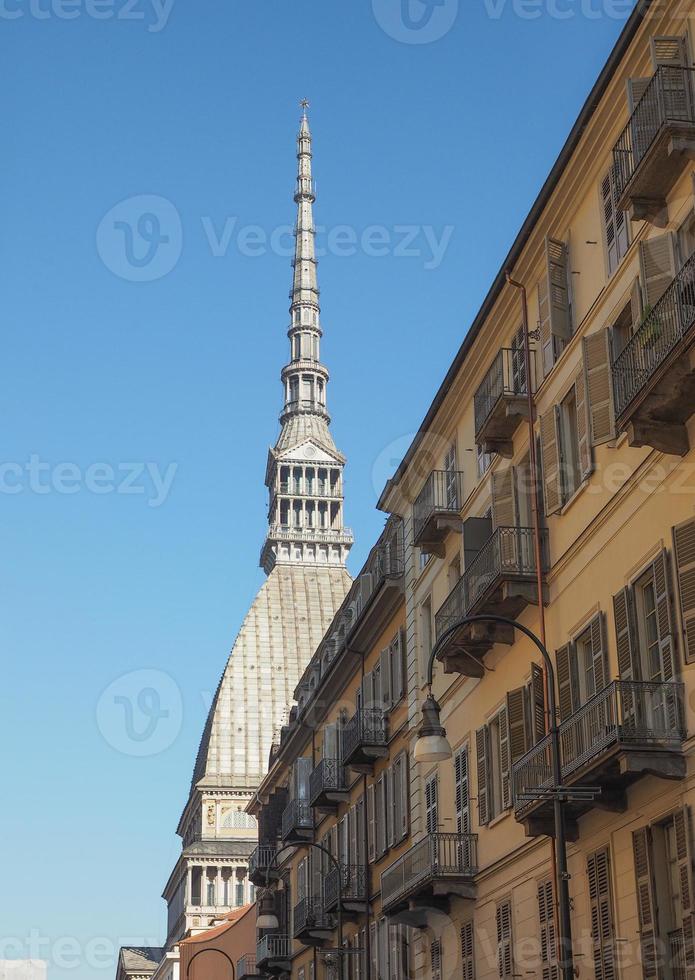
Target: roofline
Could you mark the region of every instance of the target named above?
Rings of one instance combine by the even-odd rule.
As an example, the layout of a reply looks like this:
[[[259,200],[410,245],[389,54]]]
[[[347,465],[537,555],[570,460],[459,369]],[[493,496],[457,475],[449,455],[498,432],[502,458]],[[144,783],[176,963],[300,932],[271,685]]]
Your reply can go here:
[[[548,176],[533,204],[496,277],[449,368],[411,444],[393,476],[387,482],[376,505],[378,510],[387,510],[386,500],[392,488],[398,484],[442,405],[452,383],[462,366],[470,350],[506,283],[506,272],[512,271],[560,180],[564,171],[616,70],[653,2],[659,0],[638,0],[635,7],[610,54]]]

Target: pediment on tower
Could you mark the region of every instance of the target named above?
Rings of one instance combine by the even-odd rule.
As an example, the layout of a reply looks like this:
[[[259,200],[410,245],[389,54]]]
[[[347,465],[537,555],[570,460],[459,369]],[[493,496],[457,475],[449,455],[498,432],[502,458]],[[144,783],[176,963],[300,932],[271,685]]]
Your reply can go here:
[[[343,464],[343,458],[339,452],[330,452],[325,448],[313,440],[307,440],[299,445],[276,453],[275,457],[278,462],[291,462],[337,464]]]

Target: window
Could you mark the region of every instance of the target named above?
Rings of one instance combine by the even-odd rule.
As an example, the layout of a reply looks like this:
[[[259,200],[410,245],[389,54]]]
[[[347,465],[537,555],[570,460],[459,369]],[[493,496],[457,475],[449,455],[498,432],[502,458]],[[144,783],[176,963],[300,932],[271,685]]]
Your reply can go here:
[[[611,347],[613,360],[615,360],[624,349],[631,338],[635,329],[639,324],[639,319],[635,322],[633,314],[633,308],[632,303],[627,303],[614,323],[611,332]]]
[[[555,912],[554,894],[552,880],[546,880],[539,883],[537,889],[540,933],[540,946],[542,969],[542,980],[559,980],[559,969],[557,960]]]
[[[692,211],[678,229],[677,236],[677,248],[678,264],[681,268],[693,254],[695,251],[695,211]]]
[[[561,428],[560,435],[563,491],[565,499],[570,499],[576,491],[580,482],[580,469],[578,435],[577,401],[575,387],[573,386],[569,393],[562,401],[560,407],[560,414]]]
[[[526,393],[526,374],[525,351],[523,325],[518,330],[512,339],[511,344],[511,369],[512,391],[518,394]]]
[[[472,920],[463,924],[460,931],[461,951],[462,973],[462,980],[475,980],[474,939],[474,924]]]
[[[478,478],[481,479],[484,475],[491,464],[493,457],[491,453],[484,452],[482,444],[478,444],[476,448],[477,452],[477,470]]]
[[[595,980],[613,980],[616,975],[616,968],[614,942],[614,919],[610,873],[610,850],[606,847],[590,855],[587,860],[587,873],[589,885],[589,894],[591,909],[591,927],[593,946],[593,956]]]
[[[586,381],[583,366],[573,385],[561,403],[542,415],[540,421],[541,450],[545,513],[549,515],[556,513],[569,501],[584,480],[588,478],[592,470],[591,442],[589,436],[590,412],[586,397]]]
[[[428,563],[431,557],[430,554],[420,549],[419,556],[419,569],[421,573],[424,570]]]
[[[498,975],[501,980],[511,980],[514,974],[512,923],[512,905],[510,900],[506,900],[497,906],[496,913],[497,944],[498,962]]]
[[[448,510],[458,510],[460,506],[458,487],[457,458],[456,447],[454,442],[446,454],[444,462],[444,468],[446,476],[446,502]]]
[[[476,732],[479,821],[481,825],[486,824],[511,806],[509,738],[508,715],[506,705],[488,723]]]
[[[426,829],[428,834],[436,833],[438,830],[438,793],[437,774],[435,773],[426,780],[425,787],[425,799]]]
[[[613,598],[620,678],[624,680],[671,681],[675,675],[675,656],[669,562],[667,551],[662,551],[638,578]]]
[[[603,223],[604,245],[606,251],[608,272],[609,276],[616,270],[629,247],[629,222],[626,213],[616,208],[616,178],[614,169],[612,165],[601,182],[601,199]]]
[[[454,759],[456,826],[457,833],[470,834],[469,787],[468,764],[468,745],[456,752]]]
[[[431,943],[430,948],[431,976],[432,980],[442,980],[442,951],[441,940],[437,940]]]

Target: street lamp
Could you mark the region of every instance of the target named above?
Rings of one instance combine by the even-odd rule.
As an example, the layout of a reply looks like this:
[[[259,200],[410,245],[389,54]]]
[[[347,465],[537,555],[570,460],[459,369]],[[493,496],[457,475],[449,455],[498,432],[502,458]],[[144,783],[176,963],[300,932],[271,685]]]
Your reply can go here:
[[[440,709],[432,694],[433,673],[436,657],[444,642],[462,627],[475,623],[494,623],[509,625],[525,634],[539,650],[545,663],[548,677],[548,689],[551,760],[553,785],[549,790],[543,789],[543,796],[553,800],[555,848],[556,852],[556,889],[558,900],[560,925],[559,944],[561,955],[560,964],[564,980],[574,980],[569,888],[564,817],[564,803],[573,796],[572,790],[562,786],[561,754],[559,728],[557,723],[555,689],[555,674],[552,661],[546,647],[532,631],[515,620],[494,614],[463,617],[450,626],[435,643],[429,658],[427,674],[427,696],[422,709],[422,721],[414,751],[415,762],[429,762],[451,758],[451,750],[440,720]]]
[[[259,907],[260,914],[257,918],[257,928],[263,930],[273,930],[279,928],[279,922],[275,910],[275,904],[269,888],[270,872],[273,866],[277,866],[279,857],[284,851],[291,850],[298,846],[308,846],[314,848],[327,856],[332,863],[338,875],[338,895],[337,910],[338,948],[342,950],[343,944],[342,875],[342,868],[337,860],[329,850],[323,846],[309,841],[301,841],[299,845],[293,844],[282,847],[274,854],[266,869],[266,886],[260,900]]]

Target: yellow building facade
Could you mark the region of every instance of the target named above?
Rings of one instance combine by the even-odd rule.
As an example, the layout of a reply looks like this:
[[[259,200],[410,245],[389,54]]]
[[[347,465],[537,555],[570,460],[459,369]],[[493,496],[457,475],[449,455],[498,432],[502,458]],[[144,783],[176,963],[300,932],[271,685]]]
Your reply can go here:
[[[307,840],[326,845],[343,867],[345,977],[492,980],[559,977],[552,810],[547,677],[536,645],[519,631],[497,620],[461,625],[471,615],[514,619],[545,640],[556,673],[563,783],[576,791],[565,805],[575,975],[588,980],[684,980],[695,971],[695,881],[693,877],[695,592],[695,264],[695,3],[640,4],[624,31],[398,470],[379,499],[389,522],[299,685],[296,707],[253,807],[261,825],[257,869],[271,863],[278,840],[292,843],[270,875],[277,897],[283,956],[268,956],[273,934],[261,937],[262,968],[301,979],[334,975],[324,953],[338,944],[331,862],[308,860]],[[435,651],[433,688],[453,757],[428,764],[414,761],[431,651]],[[399,580],[369,571],[380,553],[399,554]],[[334,792],[324,785],[332,758],[347,782]],[[307,826],[289,827],[301,810]]]

